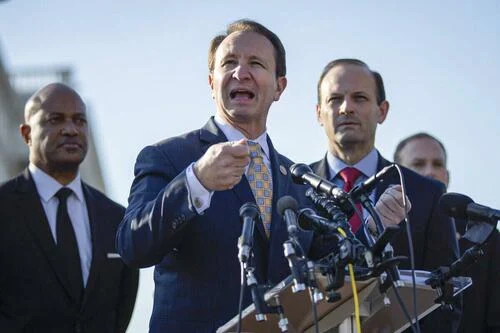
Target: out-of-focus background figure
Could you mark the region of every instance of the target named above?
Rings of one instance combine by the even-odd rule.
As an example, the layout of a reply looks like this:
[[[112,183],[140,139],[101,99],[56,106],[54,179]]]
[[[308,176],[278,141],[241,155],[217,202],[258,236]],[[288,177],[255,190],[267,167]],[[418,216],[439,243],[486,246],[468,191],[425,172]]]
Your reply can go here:
[[[498,228],[490,237],[487,244],[484,248],[485,254],[475,263],[469,267],[466,275],[473,279],[473,285],[463,292],[463,311],[459,331],[464,333],[471,332],[479,332],[483,333],[500,331],[500,287],[497,280],[500,275],[500,245]],[[421,132],[410,136],[399,142],[394,153],[394,161],[425,176],[438,180],[448,186],[450,177],[447,164],[447,153],[445,147],[441,141],[428,133]],[[467,221],[455,219],[458,240],[461,254],[475,244],[462,237],[466,231]]]

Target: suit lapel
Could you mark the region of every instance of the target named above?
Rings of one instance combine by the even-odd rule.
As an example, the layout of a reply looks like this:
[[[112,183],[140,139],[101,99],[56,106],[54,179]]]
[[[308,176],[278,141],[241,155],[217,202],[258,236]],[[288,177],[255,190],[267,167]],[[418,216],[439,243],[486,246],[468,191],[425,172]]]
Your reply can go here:
[[[272,173],[273,187],[272,214],[271,235],[272,239],[280,239],[279,234],[287,231],[285,225],[285,224],[277,210],[277,201],[283,196],[288,194],[289,181],[288,168],[279,160],[279,155],[273,146],[271,141],[268,136],[268,143],[269,147]],[[261,232],[265,235],[264,227]]]
[[[385,190],[387,189],[390,184],[399,183],[399,181],[395,178],[397,174],[398,173],[391,173],[383,182],[379,182],[377,186],[376,187],[375,198],[375,202],[377,202],[380,197]],[[385,159],[378,152],[378,156],[377,171],[378,172],[385,167],[391,164],[390,162]]]
[[[87,209],[91,232],[92,242],[92,259],[88,279],[82,304],[84,307],[89,294],[95,286],[98,280],[98,276],[103,265],[106,260],[106,254],[103,248],[107,237],[109,236],[108,232],[105,227],[106,226],[105,222],[106,212],[101,209],[99,201],[94,198],[93,194],[87,185],[82,182],[82,187],[85,198]]]
[[[59,281],[64,288],[68,296],[71,297],[70,287],[66,275],[64,268],[64,264],[55,243],[42,205],[34,182],[27,168],[22,175],[18,179],[18,192],[19,196],[18,205],[18,210],[22,216],[22,220],[26,223],[27,227],[33,235],[36,241],[39,245],[47,260],[54,271]]]
[[[223,142],[228,142],[226,137],[216,124],[212,116],[204,127],[200,129],[201,155],[205,153],[206,151],[211,145]],[[242,177],[240,183],[233,187],[232,191],[236,196],[239,200],[242,205],[247,202],[256,202],[247,179],[246,177]],[[262,224],[258,222],[257,228],[264,237],[266,239],[264,228]]]
[[[331,178],[329,169],[326,157],[326,154],[325,157],[316,163],[313,168],[313,172],[317,175],[327,180],[332,180],[329,178]]]

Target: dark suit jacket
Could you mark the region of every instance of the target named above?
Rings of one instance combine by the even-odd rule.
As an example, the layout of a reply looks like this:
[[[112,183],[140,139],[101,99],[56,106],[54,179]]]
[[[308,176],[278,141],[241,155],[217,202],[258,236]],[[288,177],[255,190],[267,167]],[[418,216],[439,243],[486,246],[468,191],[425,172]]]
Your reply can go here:
[[[464,291],[463,298],[463,315],[460,325],[459,332],[464,333],[472,332],[483,333],[488,333],[493,332],[500,333],[500,287],[499,283],[500,271],[500,233],[495,229],[483,248],[485,253],[479,260],[467,268],[465,275],[471,277],[473,281],[473,285]],[[461,253],[474,245],[473,243],[464,238],[460,238],[459,243]],[[465,221],[456,221],[457,229],[460,229],[461,234],[465,234]],[[463,224],[463,228],[458,227]]]
[[[458,247],[456,239],[454,223],[440,211],[438,204],[440,196],[445,192],[445,187],[441,183],[422,176],[401,166],[405,182],[407,194],[412,206],[409,217],[414,253],[415,268],[421,270],[432,271],[441,266],[448,266],[458,258]],[[456,331],[461,311],[440,314],[440,309],[433,312],[439,314],[437,320],[431,323],[427,320],[429,326],[421,328],[423,332],[445,332]],[[408,239],[404,230],[405,226],[402,222],[402,231],[397,234],[391,242],[396,255],[401,255],[409,257]],[[389,185],[400,183],[398,173],[393,173],[383,182],[378,184],[375,191],[375,203]],[[310,165],[315,173],[325,178],[330,179],[328,164],[326,158]],[[379,155],[377,171],[391,164]],[[405,264],[401,264],[399,268],[410,269],[409,261]],[[437,314],[430,314],[431,318]],[[458,301],[457,307],[461,306]]]
[[[245,202],[256,202],[245,176],[232,190],[214,192],[210,206],[202,215],[198,215],[189,200],[185,171],[189,164],[199,159],[212,144],[228,141],[211,118],[204,127],[181,136],[172,138],[143,149],[136,160],[135,179],[132,185],[127,211],[117,234],[118,249],[126,263],[140,267],[155,265],[155,288],[154,305],[150,326],[150,332],[213,332],[237,313],[240,283],[240,268],[237,256],[237,239],[241,233],[242,226],[239,216],[239,209]],[[271,233],[269,242],[261,224],[256,225],[253,248],[255,256],[257,278],[259,283],[269,282],[277,283],[290,274],[287,262],[283,254],[283,243],[288,237],[285,225],[275,209],[277,200],[286,194],[302,198],[306,187],[293,184],[288,169],[292,162],[276,152],[269,139],[273,184],[273,207]],[[305,232],[299,235],[301,244],[305,251],[309,249],[313,233]],[[244,306],[250,303],[248,289],[245,295]]]
[[[115,253],[115,237],[116,229],[124,213],[124,208],[105,197],[102,193],[82,182],[82,184],[88,210],[92,239],[92,261],[87,285],[83,299],[79,306],[70,296],[60,256],[53,239],[45,213],[30,173],[26,168],[24,173],[0,186],[0,266],[3,270],[0,274],[0,332],[52,332],[56,333],[79,332],[125,332],[131,316],[136,296],[138,281],[138,271],[126,267],[120,259],[109,259],[107,253]]]

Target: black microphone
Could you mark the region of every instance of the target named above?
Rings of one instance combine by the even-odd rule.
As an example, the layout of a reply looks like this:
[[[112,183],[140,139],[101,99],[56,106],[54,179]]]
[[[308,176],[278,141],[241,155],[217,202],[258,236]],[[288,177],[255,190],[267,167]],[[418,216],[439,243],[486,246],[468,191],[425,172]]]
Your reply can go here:
[[[385,167],[376,174],[369,178],[365,181],[355,186],[349,193],[352,199],[356,201],[361,195],[370,193],[375,187],[378,183],[384,180],[384,179],[395,166],[395,164],[392,164],[386,167]]]
[[[496,226],[497,222],[500,218],[500,211],[476,203],[469,197],[462,194],[449,192],[442,195],[439,201],[440,207],[444,213],[451,217],[468,220],[485,221]]]
[[[346,192],[334,184],[323,178],[315,174],[309,166],[305,164],[293,164],[290,168],[291,175],[294,182],[298,184],[308,184],[318,191],[332,196],[338,200],[347,200],[348,196]]]
[[[316,214],[314,210],[310,208],[304,208],[299,211],[298,218],[298,223],[300,227],[305,230],[315,230],[321,233],[337,232],[337,227],[334,223],[327,219]]]
[[[253,241],[253,236],[255,220],[260,218],[260,211],[258,207],[254,202],[248,202],[241,206],[239,211],[240,217],[243,223],[242,231],[241,235],[238,240],[238,256],[239,260],[243,263],[247,262],[250,256],[250,251],[252,247]]]
[[[280,198],[277,202],[277,207],[278,213],[282,216],[286,223],[288,233],[291,237],[295,235],[298,229],[297,217],[298,203],[293,197],[289,196],[285,196]]]

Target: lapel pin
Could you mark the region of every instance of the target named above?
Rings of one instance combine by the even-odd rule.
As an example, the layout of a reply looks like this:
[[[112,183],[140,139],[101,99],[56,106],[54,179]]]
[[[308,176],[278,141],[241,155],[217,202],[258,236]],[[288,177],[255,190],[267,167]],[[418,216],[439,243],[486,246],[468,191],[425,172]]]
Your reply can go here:
[[[280,172],[284,175],[286,176],[287,174],[287,169],[282,165],[280,165]]]

